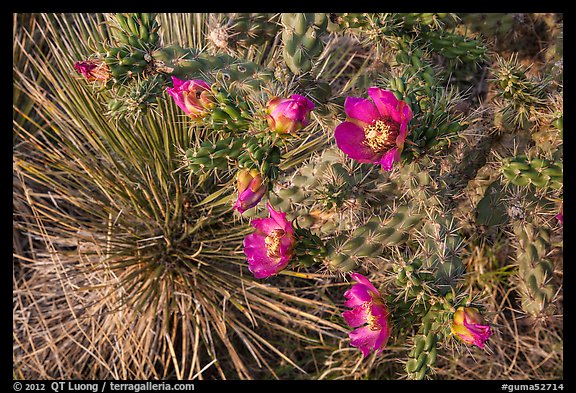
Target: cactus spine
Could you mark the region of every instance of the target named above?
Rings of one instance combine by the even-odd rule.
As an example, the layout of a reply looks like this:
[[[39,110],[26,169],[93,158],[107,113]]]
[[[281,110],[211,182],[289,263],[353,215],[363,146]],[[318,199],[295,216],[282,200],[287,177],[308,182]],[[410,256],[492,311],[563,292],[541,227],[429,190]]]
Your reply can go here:
[[[541,317],[546,311],[547,307],[554,297],[556,289],[552,281],[554,268],[551,262],[546,259],[550,244],[550,235],[548,230],[542,227],[538,228],[530,223],[523,223],[519,222],[514,225],[514,233],[517,237],[518,241],[517,246],[517,256],[518,270],[517,274],[518,284],[518,290],[520,297],[522,310],[533,317]]]
[[[501,171],[505,178],[511,183],[518,186],[523,186],[532,185],[537,188],[549,187],[553,189],[560,189],[563,185],[563,164],[542,158],[537,158],[529,159],[524,155],[520,155],[513,157],[509,157],[503,160]]]

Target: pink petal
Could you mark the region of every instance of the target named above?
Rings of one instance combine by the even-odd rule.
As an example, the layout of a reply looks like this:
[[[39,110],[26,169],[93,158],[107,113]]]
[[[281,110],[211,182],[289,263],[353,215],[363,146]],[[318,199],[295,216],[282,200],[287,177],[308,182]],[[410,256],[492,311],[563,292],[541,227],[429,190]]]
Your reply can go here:
[[[299,103],[302,107],[309,111],[313,110],[315,108],[315,104],[309,99],[306,97],[296,94],[294,94],[289,97]]]
[[[390,336],[390,331],[386,329],[382,329],[376,340],[374,344],[374,348],[377,355],[378,354],[382,352]]]
[[[382,337],[380,337],[383,331],[379,330],[371,330],[368,326],[364,326],[357,329],[349,333],[349,336],[351,340],[350,345],[359,348],[362,352],[365,358],[369,355],[371,349],[381,349],[375,344],[384,342]]]
[[[195,91],[210,90],[210,86],[206,81],[198,79],[195,79],[190,81],[191,89],[189,86],[188,90]]]
[[[287,265],[289,258],[272,258],[267,255],[267,248],[265,242],[264,237],[256,233],[247,236],[244,240],[244,252],[247,257],[249,268],[256,278],[265,278],[277,273]]]
[[[362,143],[365,139],[365,135],[363,129],[356,125],[350,122],[343,122],[336,127],[334,134],[336,141],[338,147],[351,158],[359,162],[366,163],[376,163],[380,157],[380,155],[373,152],[371,148]]]
[[[402,101],[400,111],[403,116],[403,121],[408,122],[413,118],[413,113],[409,105]]]
[[[380,115],[379,117],[389,117],[399,124],[402,123],[403,114],[399,111],[399,107],[400,101],[396,98],[392,92],[375,87],[368,88],[368,94],[372,99],[378,110]]]
[[[356,282],[368,287],[371,290],[377,294],[380,292],[374,287],[374,286],[366,277],[359,273],[351,273],[351,278],[356,281]]]
[[[471,343],[481,348],[484,348],[484,343],[488,340],[492,333],[491,329],[489,325],[485,325],[472,323],[471,324],[467,322],[466,317],[463,324],[468,330],[473,338],[473,340]]]
[[[403,147],[404,143],[405,140],[408,134],[408,131],[407,122],[403,122],[400,126],[399,133],[396,139],[396,145],[401,148]]]
[[[348,310],[342,313],[342,315],[347,322],[349,326],[354,328],[362,325],[367,322],[368,312],[367,308],[361,305],[355,307],[351,310]]]
[[[561,224],[563,225],[563,213],[560,213],[555,216],[555,217],[560,223]]]
[[[248,188],[239,194],[237,201],[233,208],[237,210],[241,214],[245,211],[255,206],[259,203],[263,196],[266,190],[263,186],[254,192],[251,188]]]
[[[372,124],[375,120],[381,117],[379,111],[375,106],[373,102],[368,99],[362,98],[351,97],[347,97],[344,104],[344,108],[346,113],[348,117],[360,120],[368,124]]]
[[[267,248],[265,242],[265,236],[257,233],[252,233],[244,238],[243,243],[244,248],[244,252],[248,259],[261,258],[262,256],[266,256]]]
[[[182,80],[174,76],[172,76],[173,85],[174,89],[179,89],[185,82],[185,80]]]
[[[373,303],[371,306],[370,311],[373,316],[378,317],[379,322],[380,322],[381,318],[384,322],[381,326],[386,327],[387,323],[388,311],[385,305],[376,303]]]
[[[364,303],[372,300],[372,296],[371,293],[373,292],[371,288],[359,283],[354,285],[344,293],[344,297],[348,299],[344,304],[344,306],[352,308],[360,305]]]
[[[279,229],[283,229],[283,227],[279,226],[277,222],[272,218],[257,218],[251,220],[250,224],[258,231],[266,236],[270,234],[274,230]]]
[[[281,256],[291,257],[293,248],[294,246],[294,238],[293,236],[289,234],[285,234],[280,240],[280,247],[279,251]]]
[[[386,171],[391,171],[393,167],[394,162],[396,162],[399,158],[399,149],[397,148],[393,148],[384,154],[384,155],[379,162],[382,166],[382,169]]]
[[[166,88],[167,92],[172,96],[177,106],[181,108],[187,115],[190,114],[190,110],[188,108],[183,98],[183,94],[179,91],[174,88]]]
[[[265,278],[270,276],[276,274],[285,268],[291,258],[286,257],[276,258],[268,257],[265,253],[263,255],[259,254],[258,258],[248,259],[249,266],[249,270],[254,274],[255,278]]]
[[[276,210],[271,206],[269,202],[266,205],[266,206],[270,214],[270,218],[276,223],[276,227],[283,230],[287,233],[293,235],[294,232],[291,224],[286,218],[286,213],[281,212]]]
[[[276,261],[269,259],[263,259],[257,260],[249,261],[249,270],[253,273],[255,278],[266,278],[276,274],[285,268],[284,267],[288,264],[288,260],[283,259]]]

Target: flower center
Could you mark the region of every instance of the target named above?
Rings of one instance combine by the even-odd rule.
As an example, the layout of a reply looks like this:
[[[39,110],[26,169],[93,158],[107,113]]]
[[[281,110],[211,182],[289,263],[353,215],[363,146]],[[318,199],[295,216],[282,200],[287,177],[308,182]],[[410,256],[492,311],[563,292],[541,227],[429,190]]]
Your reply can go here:
[[[282,237],[285,233],[285,231],[281,229],[273,229],[270,233],[265,239],[265,244],[267,248],[267,256],[276,258],[281,256],[280,251],[280,241]]]
[[[389,150],[396,145],[396,139],[399,133],[398,125],[389,119],[378,119],[372,124],[365,127],[364,129],[365,139],[362,143],[369,147],[376,153],[380,153]]]
[[[384,304],[383,300],[379,296],[374,293],[370,292],[371,300],[364,303],[363,305],[367,310],[367,315],[366,320],[368,324],[368,328],[373,331],[382,330],[383,328],[379,321],[378,322],[378,317],[372,314],[372,305],[378,305],[383,306]]]
[[[368,315],[367,320],[369,329],[373,331],[382,330],[382,327],[375,316],[374,316],[370,313],[368,313]]]

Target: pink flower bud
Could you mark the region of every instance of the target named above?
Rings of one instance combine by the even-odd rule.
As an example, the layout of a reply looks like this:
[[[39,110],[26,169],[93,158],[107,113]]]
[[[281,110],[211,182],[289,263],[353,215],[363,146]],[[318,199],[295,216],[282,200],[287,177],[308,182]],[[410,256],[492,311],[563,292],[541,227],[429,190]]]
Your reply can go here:
[[[237,176],[238,198],[234,206],[234,209],[241,213],[257,205],[266,192],[267,187],[257,169],[250,170],[244,169],[239,171]]]
[[[172,96],[176,104],[190,117],[196,119],[202,118],[208,114],[210,108],[214,106],[213,94],[208,83],[202,80],[181,80],[173,76],[172,78],[174,87],[172,88],[167,88],[168,93]]]
[[[107,81],[110,77],[110,71],[108,65],[104,61],[90,60],[85,61],[80,61],[75,63],[74,67],[76,71],[84,76],[89,82],[102,81]]]
[[[485,343],[492,334],[491,328],[490,327],[476,308],[464,307],[459,307],[453,316],[453,320],[450,327],[453,334],[454,334],[465,343],[483,348]]]
[[[563,204],[562,206],[559,213],[554,217],[559,221],[559,222],[562,226],[563,224]]]
[[[310,113],[315,106],[312,101],[301,95],[294,94],[289,98],[281,98],[275,97],[268,102],[266,111],[268,124],[271,130],[281,134],[294,133],[307,126],[310,119]]]

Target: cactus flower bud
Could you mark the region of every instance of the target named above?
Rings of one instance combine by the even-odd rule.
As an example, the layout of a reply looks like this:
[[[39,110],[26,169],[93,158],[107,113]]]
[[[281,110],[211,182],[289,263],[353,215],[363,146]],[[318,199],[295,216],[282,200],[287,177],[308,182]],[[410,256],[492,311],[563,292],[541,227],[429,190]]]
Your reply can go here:
[[[308,125],[310,118],[310,112],[314,109],[315,105],[307,98],[300,95],[294,94],[289,98],[283,98],[275,97],[268,102],[266,110],[266,118],[270,129],[281,134],[287,134],[294,133]]]
[[[174,88],[167,87],[168,93],[172,96],[175,102],[186,114],[192,118],[197,119],[201,118],[208,114],[208,110],[213,107],[214,103],[213,95],[209,84],[202,80],[187,80],[185,81],[173,76],[172,79]]]
[[[350,346],[359,347],[365,358],[369,355],[371,348],[377,354],[381,353],[391,333],[391,326],[388,320],[389,313],[379,292],[367,278],[362,275],[354,272],[351,276],[356,282],[344,295],[348,299],[344,305],[353,309],[342,313],[342,315],[351,327],[359,327],[348,334],[351,340]]]
[[[107,81],[110,77],[110,70],[107,64],[103,61],[91,60],[81,61],[75,63],[74,67],[76,71],[84,76],[89,82],[102,81]]]
[[[347,120],[337,126],[334,134],[338,147],[351,158],[361,163],[380,163],[383,170],[390,171],[393,166],[394,162],[398,162],[408,133],[407,123],[412,119],[413,115],[411,108],[403,101],[397,99],[392,92],[373,87],[367,90],[371,99],[347,97],[344,104],[345,112],[347,116]]]
[[[243,169],[238,172],[237,178],[238,198],[234,206],[234,209],[241,213],[257,205],[262,198],[266,191],[267,187],[262,178],[258,170],[253,169],[251,170]]]
[[[468,307],[459,307],[453,316],[453,320],[451,326],[450,325],[452,333],[466,343],[471,345],[475,345],[480,348],[484,348],[484,344],[492,334],[491,329],[477,309]]]
[[[251,225],[255,228],[255,232],[247,236],[244,240],[244,252],[247,257],[249,268],[256,278],[264,278],[276,274],[286,267],[292,257],[295,240],[294,230],[290,222],[286,220],[286,213],[275,211],[269,203],[266,204],[270,214],[270,218],[259,218],[251,220]]]

